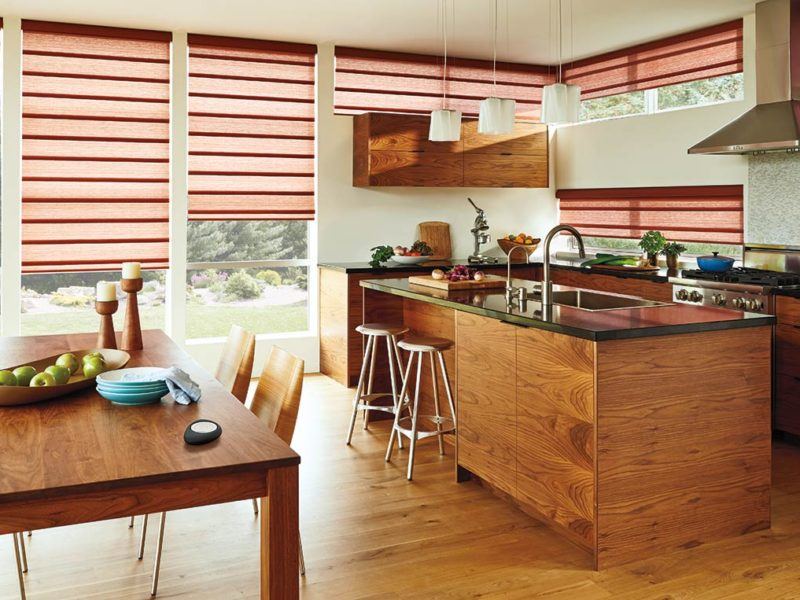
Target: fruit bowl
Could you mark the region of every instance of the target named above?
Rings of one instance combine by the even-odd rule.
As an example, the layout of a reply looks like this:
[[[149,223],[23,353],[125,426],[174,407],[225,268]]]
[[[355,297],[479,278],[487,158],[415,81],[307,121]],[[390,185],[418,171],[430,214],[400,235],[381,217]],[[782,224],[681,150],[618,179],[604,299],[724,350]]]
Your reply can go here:
[[[93,385],[96,377],[86,377],[80,368],[65,384],[36,387],[26,386],[0,386],[0,406],[8,406],[28,404],[39,402],[75,392]],[[106,372],[122,368],[130,361],[130,355],[126,352],[114,349],[88,349],[71,351],[78,359],[79,364],[82,364],[83,356],[95,352],[101,353],[106,363]],[[6,368],[12,370],[20,366],[30,365],[36,369],[37,373],[54,364],[59,355],[54,355],[49,357]]]
[[[420,256],[398,255],[394,255],[391,260],[397,263],[402,264],[407,264],[411,265],[418,264],[431,260],[433,258],[430,256]]]
[[[511,250],[516,247],[521,247],[525,249],[526,257],[530,257],[537,248],[541,240],[538,238],[533,238],[533,244],[523,244],[504,238],[499,238],[497,241],[499,246],[507,256]],[[513,256],[511,257],[510,262],[514,263],[519,262],[526,262],[526,260],[520,252],[515,252]]]

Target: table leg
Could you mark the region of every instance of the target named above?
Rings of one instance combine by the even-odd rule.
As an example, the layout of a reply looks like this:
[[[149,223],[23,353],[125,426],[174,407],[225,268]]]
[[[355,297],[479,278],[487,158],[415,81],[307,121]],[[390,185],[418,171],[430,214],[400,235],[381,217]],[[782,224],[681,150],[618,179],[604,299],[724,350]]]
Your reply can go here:
[[[298,466],[270,469],[267,474],[268,497],[262,499],[261,512],[261,600],[294,600],[299,598],[299,527]]]

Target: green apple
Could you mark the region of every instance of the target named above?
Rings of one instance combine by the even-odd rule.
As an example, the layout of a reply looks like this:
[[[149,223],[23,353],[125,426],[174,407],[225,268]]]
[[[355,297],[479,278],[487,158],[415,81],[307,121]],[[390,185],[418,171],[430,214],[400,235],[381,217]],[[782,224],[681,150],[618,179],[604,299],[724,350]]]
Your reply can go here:
[[[105,371],[105,363],[102,359],[97,357],[93,357],[85,361],[83,365],[83,373],[86,378],[93,378]]]
[[[74,354],[70,353],[65,353],[58,357],[55,364],[58,366],[66,367],[70,372],[70,374],[74,374],[79,368],[79,363],[77,358]]]
[[[69,379],[71,374],[69,369],[64,366],[54,365],[46,367],[45,372],[50,374],[55,380],[57,385],[61,385],[66,384]]]
[[[32,387],[53,386],[57,385],[55,379],[52,374],[45,371],[37,374],[32,378],[29,385]]]
[[[27,365],[25,366],[21,366],[14,369],[13,373],[17,379],[17,385],[22,386],[28,386],[30,382],[33,377],[37,372],[35,368],[31,366]]]
[[[103,356],[101,352],[97,351],[85,354],[82,358],[82,362],[84,363],[88,360],[94,358],[99,358],[104,361],[104,360]]]
[[[17,378],[12,371],[6,370],[0,370],[0,386],[18,386]]]

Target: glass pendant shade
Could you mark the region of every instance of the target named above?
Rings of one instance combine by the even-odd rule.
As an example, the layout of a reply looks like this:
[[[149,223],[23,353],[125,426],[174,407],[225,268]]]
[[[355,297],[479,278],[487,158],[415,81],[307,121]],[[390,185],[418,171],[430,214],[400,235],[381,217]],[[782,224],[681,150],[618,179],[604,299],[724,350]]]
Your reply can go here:
[[[561,83],[556,83],[543,87],[541,123],[554,124],[574,123],[579,121],[580,107],[580,86]]]
[[[495,134],[493,135],[512,133],[515,121],[516,103],[514,99],[503,99],[495,97],[489,97],[480,102],[480,107],[478,129],[480,134]]]
[[[459,141],[461,136],[461,111],[446,109],[433,110],[431,116],[429,134],[429,141],[438,142],[446,142]]]

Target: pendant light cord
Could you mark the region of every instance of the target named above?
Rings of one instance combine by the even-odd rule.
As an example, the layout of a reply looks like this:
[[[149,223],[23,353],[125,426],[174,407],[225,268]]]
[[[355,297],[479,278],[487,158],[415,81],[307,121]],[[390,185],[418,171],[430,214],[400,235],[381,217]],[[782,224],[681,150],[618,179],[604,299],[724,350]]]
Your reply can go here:
[[[562,15],[562,0],[558,0],[558,12],[557,10],[558,18],[558,37],[557,35],[558,43],[558,83],[562,83]]]
[[[443,62],[443,76],[442,80],[443,84],[443,92],[442,109],[446,110],[446,87],[447,65],[447,0],[442,0],[443,33],[443,49],[444,53]]]
[[[496,69],[497,57],[497,31],[498,9],[498,0],[494,0],[493,30],[493,95],[497,97],[497,73]]]

